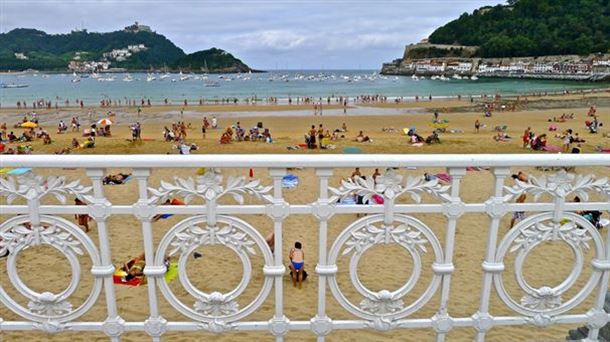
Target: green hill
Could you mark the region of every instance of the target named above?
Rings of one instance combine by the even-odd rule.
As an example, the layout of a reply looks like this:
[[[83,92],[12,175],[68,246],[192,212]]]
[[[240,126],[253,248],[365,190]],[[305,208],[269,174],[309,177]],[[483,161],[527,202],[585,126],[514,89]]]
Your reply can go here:
[[[129,46],[143,44],[147,49],[135,53],[121,61],[115,60],[111,61],[111,68],[125,68],[129,70],[145,70],[152,68],[188,69],[191,65],[194,71],[199,71],[199,61],[202,67],[206,61],[210,72],[214,72],[220,68],[228,70],[232,67],[237,70],[244,71],[250,70],[248,66],[228,53],[218,49],[213,49],[201,51],[188,55],[164,36],[155,32],[123,30],[105,33],[101,33],[82,31],[75,31],[68,34],[50,34],[34,29],[15,29],[9,32],[0,34],[0,70],[23,70],[27,69],[48,70],[66,70],[69,62],[73,59],[76,53],[80,53],[81,60],[101,60],[104,53],[117,49],[125,49]],[[28,59],[18,59],[14,53],[23,53]]]
[[[231,54],[221,49],[213,48],[210,49],[196,52],[185,56],[178,60],[176,64],[178,66],[186,67],[194,71],[228,72],[246,72],[250,71],[250,68],[240,60],[236,58]]]
[[[582,55],[601,52],[605,53],[610,52],[610,0],[509,0],[507,5],[480,8],[471,14],[465,13],[455,20],[437,29],[430,35],[429,40],[431,44],[453,44],[479,46],[477,54],[482,57],[507,57],[578,54]]]

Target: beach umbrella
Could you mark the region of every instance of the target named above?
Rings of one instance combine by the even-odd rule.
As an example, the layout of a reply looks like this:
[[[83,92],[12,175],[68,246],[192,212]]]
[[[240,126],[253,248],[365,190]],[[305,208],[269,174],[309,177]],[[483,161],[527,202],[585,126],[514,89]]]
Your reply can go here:
[[[106,118],[104,118],[100,120],[96,123],[99,125],[112,125],[113,123],[110,119]]]
[[[21,125],[22,128],[35,128],[39,126],[35,123],[30,121],[23,123]]]

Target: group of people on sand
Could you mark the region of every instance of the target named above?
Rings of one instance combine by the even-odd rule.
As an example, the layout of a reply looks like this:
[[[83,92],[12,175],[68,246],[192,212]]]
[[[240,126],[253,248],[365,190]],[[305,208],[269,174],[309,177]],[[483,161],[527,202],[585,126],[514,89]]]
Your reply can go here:
[[[44,145],[48,145],[52,143],[51,135],[46,130],[39,126],[37,131],[34,127],[23,127],[24,131],[19,136],[12,130],[8,130],[6,121],[0,125],[0,154],[32,154],[33,149],[30,143],[40,139]],[[20,128],[23,123],[30,122],[26,115],[22,121],[14,126]]]
[[[247,141],[254,142],[260,142],[273,143],[272,135],[270,129],[263,127],[263,123],[261,122],[247,130],[242,126],[240,121],[237,121],[235,125],[230,126],[225,129],[221,136],[219,140],[220,144],[228,144],[234,141],[239,142]]]
[[[334,129],[331,134],[330,130],[325,128],[323,124],[319,124],[317,129],[315,125],[311,125],[311,127],[305,135],[304,137],[305,141],[305,144],[308,149],[327,149],[331,147],[333,142],[345,137],[344,133],[348,132],[347,124],[343,121],[341,128]],[[356,142],[360,139],[361,143],[366,138],[361,130],[359,134],[356,138]],[[370,140],[367,136],[366,141]]]

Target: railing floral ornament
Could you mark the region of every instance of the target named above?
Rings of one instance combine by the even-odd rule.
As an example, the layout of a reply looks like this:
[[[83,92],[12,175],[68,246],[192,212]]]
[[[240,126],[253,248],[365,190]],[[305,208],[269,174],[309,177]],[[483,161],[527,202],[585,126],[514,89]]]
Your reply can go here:
[[[331,202],[335,202],[344,198],[355,195],[363,197],[363,202],[369,202],[375,195],[384,197],[388,199],[393,200],[406,193],[417,203],[421,203],[421,193],[428,193],[438,198],[445,200],[450,200],[450,196],[447,193],[451,185],[442,185],[437,177],[428,181],[423,177],[407,177],[403,183],[403,176],[397,173],[396,169],[388,168],[384,175],[378,176],[375,180],[371,177],[367,178],[359,177],[350,178],[342,180],[339,188],[329,187],[329,190],[335,195],[328,200]]]
[[[610,186],[607,178],[595,179],[594,175],[573,175],[563,170],[547,177],[530,176],[526,182],[517,179],[512,187],[506,186],[504,200],[508,201],[524,193],[532,195],[535,202],[544,194],[551,195],[555,201],[555,208],[553,212],[535,214],[518,223],[503,239],[500,243],[495,257],[497,262],[502,263],[507,254],[516,253],[514,265],[514,275],[520,289],[525,293],[518,303],[506,291],[501,272],[494,275],[494,282],[499,295],[508,306],[515,311],[530,317],[533,324],[540,325],[548,325],[554,321],[554,317],[571,309],[581,303],[598,284],[601,273],[596,271],[595,263],[606,258],[604,240],[595,226],[581,215],[571,212],[565,212],[563,207],[567,196],[578,196],[586,202],[589,198],[589,192],[600,192],[605,198],[610,198]],[[562,283],[554,287],[547,285],[535,288],[528,283],[523,275],[523,266],[528,254],[543,243],[558,243],[565,243],[571,250],[575,258],[575,262],[571,272]],[[593,271],[587,283],[572,297],[567,300],[562,298],[574,285],[579,278],[584,268],[585,252],[591,249],[590,243],[592,243],[594,256]]]
[[[30,320],[44,324],[37,326],[41,329],[54,327],[59,328],[62,324],[78,318],[89,310],[95,303],[101,290],[102,282],[100,278],[94,278],[93,287],[89,295],[80,306],[74,308],[68,299],[77,291],[81,275],[81,265],[78,258],[86,251],[90,258],[94,268],[100,265],[100,257],[94,244],[84,232],[72,223],[62,218],[45,215],[40,215],[38,224],[33,224],[28,216],[17,216],[7,220],[0,225],[0,256],[8,251],[7,262],[7,275],[14,287],[21,295],[29,300],[27,307],[21,305],[7,294],[0,283],[0,302],[17,314]],[[71,267],[72,276],[69,286],[59,293],[44,292],[38,293],[27,286],[18,275],[17,262],[20,253],[27,248],[46,245],[54,248],[67,258]]]
[[[363,300],[357,305],[349,301],[341,291],[335,276],[329,279],[330,287],[334,296],[345,309],[358,317],[368,320],[370,325],[376,329],[383,330],[395,328],[399,325],[398,321],[416,311],[430,299],[440,284],[441,276],[435,273],[423,296],[406,306],[403,299],[413,289],[420,277],[422,270],[422,255],[427,252],[427,245],[433,249],[435,263],[439,264],[443,263],[443,251],[440,243],[430,228],[419,220],[411,216],[394,214],[391,207],[395,199],[404,194],[408,194],[415,203],[420,203],[422,199],[421,194],[426,193],[447,202],[451,201],[451,196],[447,193],[451,186],[440,184],[438,179],[426,180],[422,177],[408,177],[403,182],[403,177],[393,168],[388,168],[385,173],[375,179],[356,177],[341,181],[340,189],[328,188],[334,195],[329,201],[336,202],[351,196],[362,196],[362,203],[372,202],[374,196],[383,196],[386,214],[378,214],[363,218],[348,226],[336,239],[329,252],[329,264],[336,265],[339,256],[352,255],[349,262],[350,278],[356,290],[363,296]],[[406,283],[397,290],[391,291],[386,289],[376,292],[365,287],[359,279],[357,269],[360,258],[369,248],[382,244],[395,244],[405,249],[413,258],[413,271]]]
[[[576,175],[569,173],[562,169],[558,172],[552,175],[539,177],[529,176],[526,182],[516,179],[513,187],[505,186],[505,190],[507,194],[506,200],[509,200],[523,193],[533,194],[534,200],[538,200],[543,194],[549,194],[554,197],[564,199],[571,195],[579,196],[582,200],[587,201],[589,198],[588,192],[595,191],[605,195],[606,197],[610,197],[610,184],[607,177],[598,179],[593,175],[584,175],[580,174]]]
[[[188,278],[187,272],[179,272],[180,283],[189,294],[194,297],[195,303],[190,306],[180,301],[165,282],[158,283],[162,292],[168,301],[178,310],[185,315],[198,321],[219,324],[227,324],[251,314],[264,300],[271,289],[272,282],[271,278],[265,278],[263,286],[257,297],[247,306],[240,308],[236,300],[247,287],[251,280],[252,272],[250,257],[256,254],[255,245],[260,250],[265,261],[265,265],[271,265],[273,257],[264,239],[256,229],[243,220],[228,216],[218,216],[214,227],[200,228],[208,223],[205,215],[199,215],[184,220],[173,227],[164,237],[160,243],[156,255],[156,264],[164,264],[166,256],[178,258],[178,269],[185,270],[190,257],[197,248],[213,245],[219,245],[227,247],[237,254],[243,264],[243,277],[236,288],[226,293],[215,292],[206,293],[194,287]],[[200,253],[205,256],[205,252],[201,249]]]
[[[239,203],[243,205],[245,193],[272,203],[272,196],[268,195],[272,187],[260,185],[260,180],[247,181],[244,177],[229,177],[225,185],[218,169],[208,168],[203,175],[187,179],[175,178],[175,184],[162,182],[158,189],[148,188],[151,195],[148,202],[153,203],[163,202],[173,196],[182,196],[187,204],[197,196],[205,201],[207,213],[186,219],[174,226],[163,238],[156,253],[156,265],[163,264],[165,257],[178,258],[178,269],[186,269],[189,258],[197,248],[214,245],[225,246],[237,254],[243,266],[243,277],[236,288],[226,293],[215,292],[207,293],[194,287],[185,272],[179,272],[179,279],[182,286],[194,299],[194,303],[190,305],[181,302],[164,282],[159,283],[162,292],[168,301],[178,310],[185,315],[204,324],[201,328],[212,331],[220,330],[224,331],[232,328],[231,323],[250,314],[260,306],[271,290],[272,278],[265,278],[262,289],[252,303],[241,308],[237,301],[250,282],[252,274],[251,257],[257,254],[256,247],[261,251],[266,265],[273,265],[273,257],[264,239],[256,229],[243,220],[230,216],[216,215],[216,201],[227,194]]]
[[[165,201],[172,196],[180,196],[184,198],[185,203],[189,203],[193,198],[198,197],[208,201],[216,200],[226,195],[231,195],[238,203],[243,204],[244,199],[242,194],[247,194],[255,196],[256,198],[271,201],[271,197],[267,193],[273,188],[270,186],[264,186],[260,185],[260,180],[247,181],[245,177],[229,177],[226,184],[223,187],[223,178],[218,169],[210,168],[205,170],[203,175],[197,176],[195,180],[190,177],[186,179],[174,177],[175,184],[161,181],[161,186],[157,189],[153,188],[149,188],[149,192],[153,195],[149,198],[152,203]]]
[[[0,285],[0,301],[18,315],[43,324],[36,325],[39,329],[61,330],[62,324],[81,316],[94,304],[101,290],[101,279],[95,279],[92,291],[83,304],[76,308],[68,300],[78,288],[81,272],[81,268],[78,256],[84,255],[84,250],[88,253],[94,266],[100,266],[99,254],[93,242],[80,228],[63,218],[39,214],[40,199],[50,194],[63,204],[67,195],[72,195],[84,201],[91,201],[92,197],[88,194],[92,188],[81,185],[79,180],[67,183],[65,177],[45,177],[37,175],[32,172],[28,172],[22,175],[0,178],[0,196],[5,197],[8,205],[18,198],[26,199],[29,209],[28,215],[17,216],[7,220],[0,225],[0,255],[7,255],[7,275],[14,287],[21,295],[29,300],[27,307],[22,306],[5,292],[4,288]],[[23,249],[43,245],[51,246],[67,258],[71,266],[72,278],[68,288],[57,294],[49,292],[38,293],[27,286],[18,275],[17,260]]]
[[[32,172],[27,173],[14,177],[0,178],[0,196],[6,197],[7,204],[12,203],[16,198],[20,197],[29,200],[38,200],[50,193],[62,203],[66,203],[66,195],[71,194],[82,200],[91,201],[91,196],[87,195],[91,191],[91,187],[86,187],[80,184],[79,179],[69,183],[66,183],[65,177],[50,176],[45,178],[45,177],[37,175]]]

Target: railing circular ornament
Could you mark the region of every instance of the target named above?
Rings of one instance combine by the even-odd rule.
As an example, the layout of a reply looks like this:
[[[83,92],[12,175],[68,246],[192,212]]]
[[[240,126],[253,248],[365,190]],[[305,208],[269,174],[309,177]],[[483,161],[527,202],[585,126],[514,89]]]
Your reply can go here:
[[[351,224],[337,238],[330,249],[328,264],[336,265],[338,258],[352,253],[349,264],[349,271],[352,284],[364,298],[359,305],[350,302],[340,290],[335,276],[329,277],[329,285],[334,296],[341,305],[351,313],[361,318],[373,321],[381,318],[392,321],[406,317],[418,310],[429,301],[440,284],[441,276],[435,273],[423,295],[407,306],[405,306],[402,299],[411,291],[418,281],[422,271],[422,254],[427,252],[426,244],[433,249],[435,263],[443,263],[443,251],[440,243],[432,231],[424,223],[417,219],[406,215],[394,215],[394,222],[390,225],[384,225],[384,214],[379,214],[363,218]],[[357,270],[360,257],[371,247],[383,244],[397,244],[406,250],[411,256],[413,260],[413,272],[405,284],[395,291],[383,290],[376,292],[365,287],[359,279]]]
[[[584,265],[584,250],[589,249],[589,241],[593,242],[596,260],[604,257],[604,241],[597,229],[587,220],[578,214],[565,212],[560,223],[553,221],[554,213],[544,213],[531,216],[518,223],[504,238],[499,245],[496,255],[496,262],[502,262],[507,254],[516,252],[514,264],[514,274],[519,287],[525,294],[518,302],[508,294],[504,286],[502,273],[494,274],[495,286],[501,299],[514,311],[529,317],[552,316],[558,315],[568,311],[582,302],[598,283],[601,273],[593,272],[587,282],[578,293],[565,302],[562,297],[576,282],[581,275]],[[545,286],[536,289],[528,283],[523,274],[523,265],[529,253],[543,242],[563,242],[570,248],[575,258],[574,266],[566,279],[555,287]]]
[[[256,298],[245,307],[240,308],[236,300],[247,287],[251,279],[252,271],[250,256],[256,255],[255,246],[261,251],[266,265],[273,265],[273,256],[265,240],[256,229],[246,222],[238,218],[227,216],[216,216],[216,226],[211,227],[207,225],[206,215],[199,215],[181,221],[168,231],[161,241],[157,250],[155,261],[155,265],[163,265],[166,256],[178,256],[179,278],[181,284],[190,295],[196,299],[194,305],[190,306],[179,300],[166,282],[160,280],[159,285],[161,291],[170,304],[180,312],[191,319],[208,323],[237,321],[251,314],[261,305],[268,295],[272,286],[272,277],[265,277],[263,285]],[[221,245],[230,249],[237,254],[243,264],[243,276],[237,287],[226,293],[215,292],[207,293],[195,287],[189,279],[186,270],[188,259],[196,249],[208,245]]]
[[[30,218],[24,215],[11,218],[0,225],[0,254],[8,250],[7,265],[7,274],[15,289],[23,296],[29,300],[27,308],[21,305],[7,294],[0,283],[0,302],[17,314],[29,320],[41,323],[50,321],[60,323],[69,322],[83,315],[94,305],[100,293],[102,285],[102,278],[94,277],[91,293],[79,307],[74,308],[68,300],[78,288],[81,272],[80,262],[77,257],[84,254],[83,247],[89,256],[93,266],[101,266],[100,258],[95,245],[89,237],[78,227],[69,221],[59,217],[44,215],[40,215],[40,224],[36,226],[30,226]],[[17,264],[17,259],[20,253],[27,248],[35,247],[42,245],[46,245],[54,248],[66,257],[71,267],[72,276],[68,287],[59,293],[44,292],[38,293],[27,286],[18,275]]]

